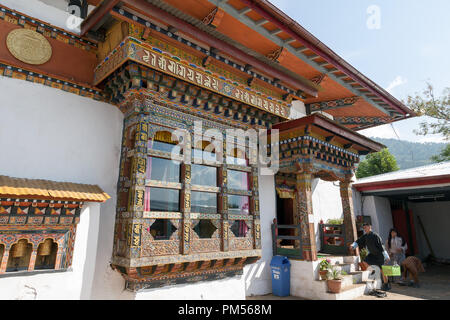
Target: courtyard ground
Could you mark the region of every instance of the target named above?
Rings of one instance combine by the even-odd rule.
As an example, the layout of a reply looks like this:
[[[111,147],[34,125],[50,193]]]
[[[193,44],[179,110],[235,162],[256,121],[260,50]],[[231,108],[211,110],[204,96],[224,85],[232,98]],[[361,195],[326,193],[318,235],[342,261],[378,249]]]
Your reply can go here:
[[[354,300],[450,300],[450,265],[440,265],[434,264],[425,267],[426,272],[419,275],[419,279],[421,282],[420,288],[416,288],[405,286],[401,286],[397,284],[392,284],[392,289],[387,292],[387,298],[378,298],[373,296],[365,295]],[[248,300],[305,300],[301,298],[289,296],[290,297],[279,297],[269,294],[270,295],[247,297]]]

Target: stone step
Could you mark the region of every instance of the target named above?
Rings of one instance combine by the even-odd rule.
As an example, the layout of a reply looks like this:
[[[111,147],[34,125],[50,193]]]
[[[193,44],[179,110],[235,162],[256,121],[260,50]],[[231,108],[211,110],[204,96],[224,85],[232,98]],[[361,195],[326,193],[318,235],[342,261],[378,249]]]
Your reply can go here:
[[[326,256],[322,258],[317,259],[319,260],[319,261],[327,259],[331,261],[329,262],[333,265],[337,263],[339,264],[343,264],[344,262],[344,257],[342,256]]]
[[[351,264],[356,263],[356,264],[360,262],[360,260],[359,256],[344,256],[343,259],[343,263],[349,263]]]
[[[355,282],[356,283],[361,283],[367,281],[369,278],[370,271],[353,271],[355,272],[351,272],[348,274],[352,275]]]
[[[337,263],[339,264],[354,263],[358,263],[359,261],[359,256],[335,256],[329,255],[331,256],[325,256],[321,258],[317,259],[320,261],[325,259],[329,259],[333,265]]]
[[[346,264],[337,264],[332,266],[341,272],[344,271],[348,274],[353,272],[358,271],[359,268],[357,264],[350,264],[344,263]]]
[[[328,290],[326,281],[318,281],[316,282],[321,282],[322,292],[318,298],[318,299],[325,300],[351,300],[357,298],[365,294],[366,288],[366,284],[353,284],[342,288],[341,292],[337,294],[327,292]]]

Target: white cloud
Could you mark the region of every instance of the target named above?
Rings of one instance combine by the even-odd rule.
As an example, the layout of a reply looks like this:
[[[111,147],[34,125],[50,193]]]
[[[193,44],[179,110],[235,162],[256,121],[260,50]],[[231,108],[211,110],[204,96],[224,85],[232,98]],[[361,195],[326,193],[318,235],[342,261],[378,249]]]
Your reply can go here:
[[[398,138],[394,130],[390,124],[384,124],[386,125],[382,125],[372,128],[365,129],[358,132],[359,133],[365,135],[363,136],[372,137],[384,138],[388,139],[390,138],[393,139],[398,139]]]
[[[392,91],[394,88],[407,83],[407,79],[406,79],[401,76],[397,76],[388,86],[386,89],[389,93],[392,93]]]

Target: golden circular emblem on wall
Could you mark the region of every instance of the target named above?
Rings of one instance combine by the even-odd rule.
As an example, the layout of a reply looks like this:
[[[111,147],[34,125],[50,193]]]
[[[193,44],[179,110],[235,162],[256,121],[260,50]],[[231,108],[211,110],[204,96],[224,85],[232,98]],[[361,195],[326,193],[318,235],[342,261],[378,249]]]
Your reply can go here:
[[[14,57],[21,61],[29,64],[38,65],[46,63],[51,58],[52,52],[52,47],[45,37],[37,32],[27,29],[15,29],[9,33],[6,40],[7,48]]]

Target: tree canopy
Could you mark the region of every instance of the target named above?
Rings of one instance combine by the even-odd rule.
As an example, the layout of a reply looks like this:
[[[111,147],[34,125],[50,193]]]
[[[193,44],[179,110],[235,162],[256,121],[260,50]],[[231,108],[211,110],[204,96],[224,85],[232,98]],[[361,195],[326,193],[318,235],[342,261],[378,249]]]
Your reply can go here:
[[[442,150],[440,154],[432,156],[431,159],[434,162],[439,162],[450,161],[450,144],[447,144],[445,148]]]
[[[419,129],[414,131],[417,135],[438,134],[442,134],[448,142],[450,139],[450,87],[445,88],[441,97],[437,98],[435,95],[433,85],[427,82],[427,86],[422,95],[416,93],[415,96],[408,96],[405,104],[411,109],[421,116],[428,116],[438,120],[437,122],[431,122],[423,121],[420,125]]]
[[[395,157],[391,154],[387,148],[386,148],[378,152],[370,154],[362,161],[360,163],[356,171],[356,176],[358,179],[371,176],[390,172],[399,170]]]

